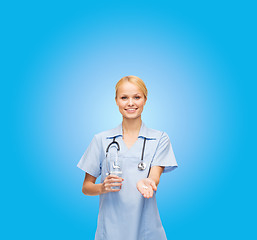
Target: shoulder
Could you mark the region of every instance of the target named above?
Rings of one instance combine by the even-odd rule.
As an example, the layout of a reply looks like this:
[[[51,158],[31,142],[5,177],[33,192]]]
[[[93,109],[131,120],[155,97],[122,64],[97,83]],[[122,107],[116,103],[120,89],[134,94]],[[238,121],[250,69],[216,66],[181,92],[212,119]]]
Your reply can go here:
[[[163,138],[168,138],[168,134],[164,131],[151,128],[147,127],[147,129],[148,135],[153,137],[159,140]]]
[[[166,131],[159,130],[151,128],[149,128],[145,126],[145,131],[144,131],[146,135],[144,136],[148,137],[149,140],[153,140],[150,142],[153,142],[154,146],[158,148],[161,146],[169,145],[170,141],[169,137]]]

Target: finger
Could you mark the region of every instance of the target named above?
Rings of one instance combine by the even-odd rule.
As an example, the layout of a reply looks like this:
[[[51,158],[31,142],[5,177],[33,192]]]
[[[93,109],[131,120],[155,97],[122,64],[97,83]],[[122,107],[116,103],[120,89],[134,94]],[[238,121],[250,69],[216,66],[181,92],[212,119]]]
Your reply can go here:
[[[147,198],[150,198],[150,190],[148,190],[147,193]]]
[[[112,188],[115,187],[114,185],[110,185],[110,186],[108,186],[106,189],[107,192],[116,192],[121,190],[121,186],[116,186],[116,188]],[[118,188],[117,188],[118,187]]]
[[[109,183],[105,185],[107,187],[105,188],[110,188],[114,186],[119,186],[120,187],[123,185],[120,183]]]
[[[147,190],[146,197],[147,198],[149,198],[149,192]]]
[[[151,188],[150,188],[148,192],[148,193],[149,198],[153,197],[151,196],[153,191]]]
[[[111,174],[107,176],[111,178],[114,177],[114,178],[118,177],[118,176],[114,174]]]
[[[122,189],[111,189],[110,193],[111,192],[117,192],[121,190]]]
[[[122,179],[120,178],[112,178],[110,179],[109,180],[109,181],[114,182],[122,182]]]
[[[145,189],[143,189],[143,195],[146,199],[148,195],[148,191]]]
[[[156,192],[157,188],[157,187],[155,183],[151,181],[150,184],[154,191],[155,190]]]
[[[109,179],[105,181],[107,184],[114,183],[120,183],[123,181],[119,179]]]
[[[107,188],[106,191],[109,192],[117,192],[121,190],[121,188],[111,189],[113,188]]]
[[[140,193],[143,194],[144,192],[142,188],[140,187],[137,188]]]
[[[116,178],[112,177],[106,180],[109,182],[120,182],[124,181],[124,179],[119,177]]]
[[[112,183],[109,185],[114,186],[120,186],[118,187],[122,186],[122,183]]]
[[[106,180],[114,179],[118,177],[114,175],[108,175],[106,178]]]
[[[145,189],[144,189],[141,187],[138,188],[138,189],[140,193],[144,196],[146,193]]]
[[[144,187],[143,189],[145,190],[143,190],[147,198],[151,197],[150,196],[150,190],[153,188],[150,186],[148,187]]]
[[[145,197],[148,198],[150,197],[150,193],[149,189],[146,189],[145,192]]]
[[[146,196],[146,192],[143,190],[141,190],[140,193],[145,197]]]
[[[106,177],[110,178],[123,179],[123,178],[118,176],[114,174],[111,174]]]
[[[138,185],[136,186],[138,191],[141,193],[142,193],[142,190],[140,186]]]
[[[148,196],[148,191],[145,191],[145,195],[147,199]]]
[[[147,199],[148,196],[148,190],[146,189],[144,189],[144,194]]]

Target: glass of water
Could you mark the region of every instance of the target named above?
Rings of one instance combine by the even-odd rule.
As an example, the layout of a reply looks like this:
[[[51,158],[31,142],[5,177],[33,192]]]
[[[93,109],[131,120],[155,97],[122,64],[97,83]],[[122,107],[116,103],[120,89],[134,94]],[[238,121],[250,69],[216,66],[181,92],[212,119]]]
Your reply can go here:
[[[118,154],[117,153],[115,154],[110,154],[109,158],[108,161],[109,159],[109,164],[110,174],[115,175],[119,177],[122,177],[122,161],[118,158]],[[122,187],[118,186],[112,186],[111,189],[119,189]]]

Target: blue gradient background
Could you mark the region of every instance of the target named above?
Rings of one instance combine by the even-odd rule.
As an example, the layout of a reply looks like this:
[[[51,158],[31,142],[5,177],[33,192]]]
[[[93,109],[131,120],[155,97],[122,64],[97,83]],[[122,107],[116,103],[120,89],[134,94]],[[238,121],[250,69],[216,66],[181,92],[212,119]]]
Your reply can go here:
[[[90,197],[83,195],[81,191],[84,174],[76,165],[92,139],[94,134],[117,126],[122,119],[114,100],[114,86],[120,78],[127,75],[136,75],[144,80],[150,93],[142,117],[148,127],[166,131],[170,137],[179,168],[162,176],[157,195],[157,201],[161,217],[168,239],[256,239],[256,154],[254,148],[256,144],[256,98],[256,9],[252,1],[182,1],[175,3],[171,1],[25,1],[10,3],[1,3],[1,97],[2,121],[1,224],[2,239],[93,239],[96,229],[98,209],[98,196]]]

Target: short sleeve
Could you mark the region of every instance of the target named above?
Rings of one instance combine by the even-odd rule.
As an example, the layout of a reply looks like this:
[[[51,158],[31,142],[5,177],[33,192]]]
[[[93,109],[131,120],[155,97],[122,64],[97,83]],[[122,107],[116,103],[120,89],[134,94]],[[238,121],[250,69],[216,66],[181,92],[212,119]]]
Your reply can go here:
[[[178,167],[171,144],[170,140],[167,134],[168,133],[163,132],[159,142],[155,153],[152,161],[151,166],[163,166],[165,167],[163,173],[169,172],[173,170]]]
[[[90,144],[84,153],[79,162],[77,165],[77,167],[78,167],[84,171],[97,178],[98,177],[100,176],[101,172],[101,150],[100,143],[96,136],[95,134]]]

